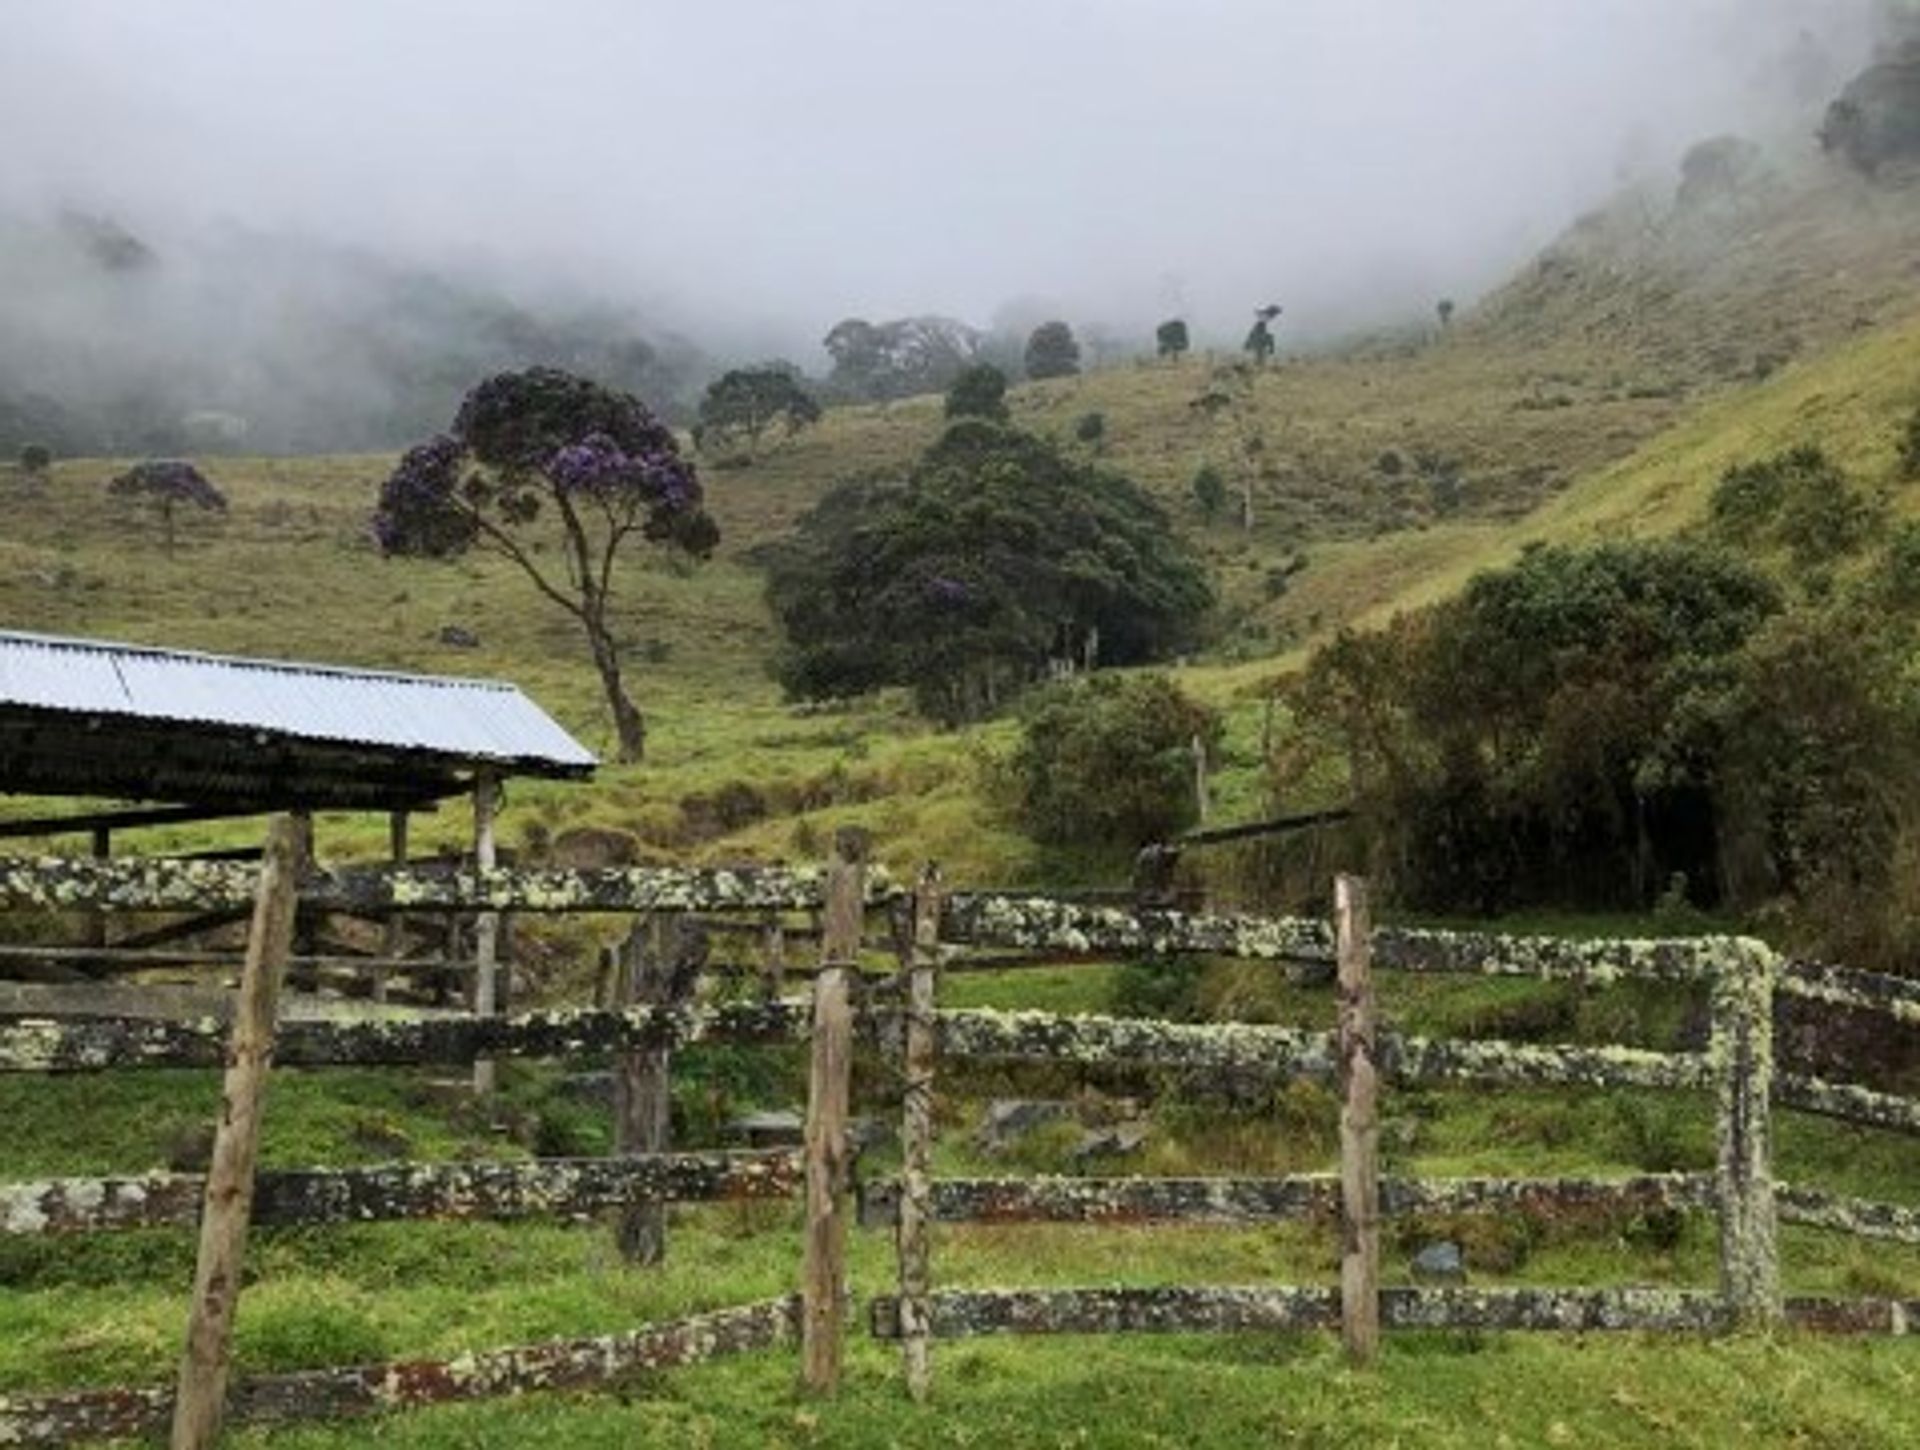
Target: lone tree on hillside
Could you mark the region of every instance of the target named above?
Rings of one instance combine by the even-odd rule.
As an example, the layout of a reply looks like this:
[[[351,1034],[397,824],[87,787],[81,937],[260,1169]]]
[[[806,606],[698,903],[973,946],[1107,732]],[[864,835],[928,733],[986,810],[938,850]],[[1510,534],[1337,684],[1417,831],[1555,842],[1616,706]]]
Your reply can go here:
[[[1191,482],[1190,491],[1196,506],[1206,522],[1212,523],[1226,506],[1228,493],[1226,481],[1218,469],[1211,464],[1204,464],[1196,472]]]
[[[766,551],[769,601],[788,641],[778,672],[790,694],[816,698],[851,695],[886,685],[908,685],[925,712],[950,724],[987,715],[1028,684],[1066,671],[1162,659],[1194,643],[1213,594],[1205,572],[1154,500],[1129,480],[1068,456],[1044,438],[976,419],[956,423],[923,456],[905,482],[864,480],[840,485],[801,519],[794,534]]]
[[[1160,323],[1155,331],[1156,353],[1158,357],[1178,360],[1191,347],[1188,327],[1184,319],[1174,318]]]
[[[1279,305],[1269,304],[1256,310],[1256,319],[1243,344],[1243,349],[1251,355],[1255,363],[1262,365],[1273,356],[1276,349],[1276,342],[1270,326],[1283,310]]]
[[[50,450],[42,444],[27,444],[21,448],[18,461],[20,471],[31,477],[37,477],[44,474],[50,467],[52,459]]]
[[[972,417],[1005,423],[1009,415],[1005,399],[1007,380],[1005,374],[994,365],[982,363],[969,367],[957,377],[947,392],[945,400],[945,417],[950,420]]]
[[[182,504],[213,512],[226,513],[228,505],[226,496],[191,463],[183,460],[146,460],[110,481],[108,490],[111,495],[144,500],[157,510],[162,517],[166,555],[173,558],[176,539],[176,508]]]
[[[699,420],[693,431],[694,442],[704,453],[710,446],[724,450],[744,441],[748,462],[758,454],[761,441],[770,429],[777,430],[776,445],[788,441],[821,418],[821,406],[801,385],[791,364],[775,362],[752,368],[730,370],[709,385],[699,407]]]
[[[381,490],[372,528],[383,554],[450,559],[478,546],[513,561],[548,599],[575,617],[585,634],[612,713],[622,763],[642,759],[645,740],[644,719],[625,689],[610,613],[615,564],[640,539],[699,558],[708,555],[719,539],[692,466],[680,457],[673,435],[635,397],[551,367],[491,376],[466,394],[450,431],[408,451]],[[558,545],[558,567],[542,550],[548,542]]]
[[[1044,323],[1034,329],[1025,347],[1024,365],[1028,378],[1036,380],[1077,375],[1080,370],[1080,347],[1067,323],[1057,320]]]
[[[1456,305],[1452,298],[1442,297],[1436,304],[1436,312],[1441,329],[1445,331],[1449,328],[1456,309]]]

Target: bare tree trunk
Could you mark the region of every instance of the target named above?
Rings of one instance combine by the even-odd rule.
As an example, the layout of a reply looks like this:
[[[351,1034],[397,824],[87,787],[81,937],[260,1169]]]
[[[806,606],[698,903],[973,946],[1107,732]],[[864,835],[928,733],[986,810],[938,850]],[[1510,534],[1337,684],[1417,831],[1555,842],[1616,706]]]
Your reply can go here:
[[[642,713],[624,689],[616,646],[604,625],[588,621],[587,628],[591,650],[613,717],[617,740],[617,760],[621,763],[637,763],[644,758],[646,730]]]

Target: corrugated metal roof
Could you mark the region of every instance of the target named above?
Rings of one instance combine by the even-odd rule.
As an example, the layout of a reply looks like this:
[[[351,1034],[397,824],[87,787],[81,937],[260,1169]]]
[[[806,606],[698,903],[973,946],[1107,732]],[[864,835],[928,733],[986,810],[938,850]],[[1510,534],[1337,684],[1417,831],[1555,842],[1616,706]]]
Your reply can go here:
[[[346,669],[324,665],[226,656],[90,640],[0,631],[0,704],[89,715],[249,729],[297,739],[573,772],[592,769],[596,759],[515,685],[506,682]]]

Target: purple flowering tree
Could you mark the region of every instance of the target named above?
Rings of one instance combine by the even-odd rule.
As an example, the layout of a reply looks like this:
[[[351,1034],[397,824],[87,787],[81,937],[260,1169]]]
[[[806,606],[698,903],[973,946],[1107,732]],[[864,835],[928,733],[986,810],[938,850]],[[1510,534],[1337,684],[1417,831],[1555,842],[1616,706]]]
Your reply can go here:
[[[163,521],[166,555],[171,559],[174,554],[176,535],[176,509],[183,505],[221,513],[226,512],[228,505],[225,495],[191,463],[183,460],[148,460],[139,463],[109,482],[108,491],[112,495],[144,500],[156,509]]]
[[[702,558],[718,543],[718,529],[702,508],[702,490],[691,465],[680,457],[673,434],[630,395],[550,367],[493,375],[467,394],[450,431],[408,451],[383,486],[372,524],[376,541],[385,554],[450,559],[475,548],[493,552],[517,564],[541,593],[580,622],[607,697],[623,763],[641,760],[645,741],[644,717],[625,688],[610,612],[616,564],[631,545],[647,542]]]

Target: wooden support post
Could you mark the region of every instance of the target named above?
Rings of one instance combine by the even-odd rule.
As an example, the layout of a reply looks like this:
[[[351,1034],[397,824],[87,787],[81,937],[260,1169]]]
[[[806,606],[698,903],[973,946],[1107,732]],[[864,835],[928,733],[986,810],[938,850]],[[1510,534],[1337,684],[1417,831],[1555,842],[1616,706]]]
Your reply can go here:
[[[1209,823],[1210,812],[1210,791],[1208,773],[1208,758],[1205,740],[1201,734],[1195,733],[1192,737],[1190,746],[1193,765],[1195,794],[1198,822],[1202,827]]]
[[[670,1050],[665,1047],[647,1047],[621,1053],[616,1057],[614,1083],[614,1150],[617,1155],[665,1153],[670,1147]],[[659,1005],[668,1002],[667,984],[670,973],[660,916],[648,916],[637,920],[619,954],[615,1000],[618,1005]],[[619,1252],[627,1261],[651,1266],[664,1260],[666,1246],[666,1209],[658,1199],[630,1203],[618,1212],[615,1237]]]
[[[297,958],[309,958],[318,954],[318,918],[316,913],[296,903],[291,954]],[[314,820],[310,812],[301,810],[292,813],[299,836],[298,847],[299,858],[303,863],[317,860]],[[318,974],[306,966],[295,966],[287,975],[293,989],[304,994],[317,993],[319,983]]]
[[[820,972],[815,980],[805,1143],[806,1173],[806,1226],[802,1294],[803,1383],[809,1390],[829,1394],[837,1388],[841,1368],[846,1270],[847,1202],[847,1129],[852,1069],[852,1027],[849,976],[857,967],[863,925],[865,841],[861,833],[850,829],[839,832],[827,883]]]
[[[778,914],[770,913],[763,928],[762,945],[762,972],[761,991],[765,1000],[777,1000],[784,993],[785,959],[785,931]]]
[[[1371,928],[1365,881],[1342,874],[1334,881],[1339,1007],[1339,1055],[1343,1100],[1340,1122],[1342,1206],[1342,1254],[1341,1297],[1343,1342],[1351,1363],[1369,1365],[1376,1357],[1379,1339],[1380,1184],[1379,1179],[1375,1000],[1371,977],[1370,946]]]
[[[105,947],[109,939],[109,916],[103,908],[96,908],[88,913],[85,937],[85,944],[92,947]],[[104,861],[111,858],[111,830],[105,826],[96,825],[92,832],[92,855],[94,859]]]
[[[254,1191],[254,1177],[265,1084],[273,1049],[277,1000],[291,943],[300,870],[302,834],[296,819],[282,814],[270,824],[239,995],[227,1049],[222,1103],[207,1180],[193,1296],[175,1402],[171,1443],[173,1450],[200,1450],[215,1443],[221,1427],[229,1369],[229,1352]]]
[[[488,911],[479,913],[475,925],[474,1016],[483,1018],[495,1015],[497,1006],[496,980],[499,913]],[[477,770],[473,781],[474,851],[476,868],[484,872],[496,866],[495,822],[498,800],[498,779],[491,770]],[[484,1056],[474,1061],[473,1089],[478,1096],[492,1095],[498,1079],[494,1060]]]
[[[930,1387],[931,1296],[931,1164],[933,1125],[938,938],[941,910],[941,880],[937,867],[927,866],[914,893],[905,1026],[904,1060],[902,1193],[896,1227],[903,1359],[909,1393],[916,1402],[925,1400]]]
[[[1775,1185],[1771,1162],[1771,1088],[1774,1064],[1772,1037],[1773,1002],[1777,964],[1773,952],[1759,942],[1730,941],[1713,984],[1710,1055],[1719,1070],[1717,1184],[1720,1211],[1722,1292],[1732,1321],[1747,1327],[1779,1323],[1783,1315],[1778,1259]]]
[[[409,851],[409,816],[405,810],[396,810],[389,814],[389,863],[399,868],[407,863]],[[399,912],[388,916],[384,924],[382,954],[390,960],[403,956],[406,944],[405,925]],[[384,967],[373,970],[373,997],[376,1002],[385,1002],[388,998],[388,973]]]

